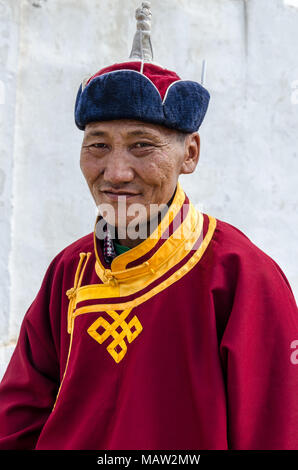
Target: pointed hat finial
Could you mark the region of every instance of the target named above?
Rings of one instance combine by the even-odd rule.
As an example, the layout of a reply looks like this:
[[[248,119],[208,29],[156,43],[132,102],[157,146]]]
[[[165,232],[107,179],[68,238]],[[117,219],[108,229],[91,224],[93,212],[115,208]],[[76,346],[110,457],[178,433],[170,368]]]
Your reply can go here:
[[[207,89],[197,82],[189,80],[183,80],[174,72],[154,63],[150,37],[151,27],[151,19],[150,2],[144,1],[136,11],[137,27],[129,60],[116,63],[101,69],[90,77],[80,85],[75,102],[75,123],[79,129],[84,130],[87,124],[94,122],[108,121],[124,119],[133,119],[154,124],[160,125],[186,133],[192,133],[198,130],[205,116],[210,99],[210,95]],[[206,65],[204,60],[201,79],[204,83]]]
[[[153,58],[153,53],[150,35],[151,31],[151,19],[152,15],[150,10],[151,4],[149,1],[142,2],[141,7],[137,8],[135,15],[137,22],[137,30],[134,36],[132,50],[130,54],[129,59],[134,59],[141,60],[145,62],[152,62]]]

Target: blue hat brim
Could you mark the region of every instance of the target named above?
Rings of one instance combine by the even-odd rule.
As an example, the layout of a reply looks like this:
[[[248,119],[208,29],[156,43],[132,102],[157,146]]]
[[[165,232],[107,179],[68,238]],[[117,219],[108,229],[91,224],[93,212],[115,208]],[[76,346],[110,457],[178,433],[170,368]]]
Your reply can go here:
[[[79,129],[84,130],[86,125],[91,122],[106,121],[120,119],[133,119],[158,124],[184,132],[194,132],[198,130],[206,114],[210,98],[209,92],[197,82],[178,80],[170,85],[163,99],[155,85],[145,75],[133,70],[121,70],[111,72],[95,77],[83,90],[81,85],[78,92],[75,105],[75,123]]]

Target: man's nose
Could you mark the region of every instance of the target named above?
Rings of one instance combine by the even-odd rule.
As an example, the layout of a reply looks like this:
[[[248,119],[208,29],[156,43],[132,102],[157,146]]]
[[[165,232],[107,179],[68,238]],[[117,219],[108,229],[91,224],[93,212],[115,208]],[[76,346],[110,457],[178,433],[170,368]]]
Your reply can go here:
[[[104,172],[104,180],[112,184],[120,184],[127,183],[132,181],[134,177],[134,173],[133,169],[131,165],[131,160],[125,151],[125,150],[116,149],[111,151],[107,157]]]

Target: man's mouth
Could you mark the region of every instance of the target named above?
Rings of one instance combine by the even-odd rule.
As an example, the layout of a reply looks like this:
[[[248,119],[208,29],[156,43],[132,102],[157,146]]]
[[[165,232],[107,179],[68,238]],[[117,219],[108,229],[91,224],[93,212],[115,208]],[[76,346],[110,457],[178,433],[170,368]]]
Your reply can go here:
[[[131,198],[140,195],[140,193],[135,192],[131,192],[122,190],[116,191],[118,190],[105,190],[101,192],[104,193],[109,199],[114,200],[123,200]]]

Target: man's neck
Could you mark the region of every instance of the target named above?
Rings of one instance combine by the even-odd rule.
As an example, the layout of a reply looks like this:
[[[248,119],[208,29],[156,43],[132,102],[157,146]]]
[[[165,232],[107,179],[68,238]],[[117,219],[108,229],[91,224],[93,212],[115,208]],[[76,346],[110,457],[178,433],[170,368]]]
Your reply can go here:
[[[176,188],[174,193],[170,200],[169,200],[167,204],[167,208],[165,208],[155,217],[146,222],[143,226],[137,226],[134,230],[134,234],[137,233],[140,235],[145,234],[147,239],[154,231],[156,229],[167,212],[174,198],[176,192]],[[121,245],[131,248],[133,248],[143,242],[145,238],[141,236],[134,239],[130,237],[128,232],[129,231],[125,230],[125,237],[118,238],[118,232],[116,229],[116,242]]]

